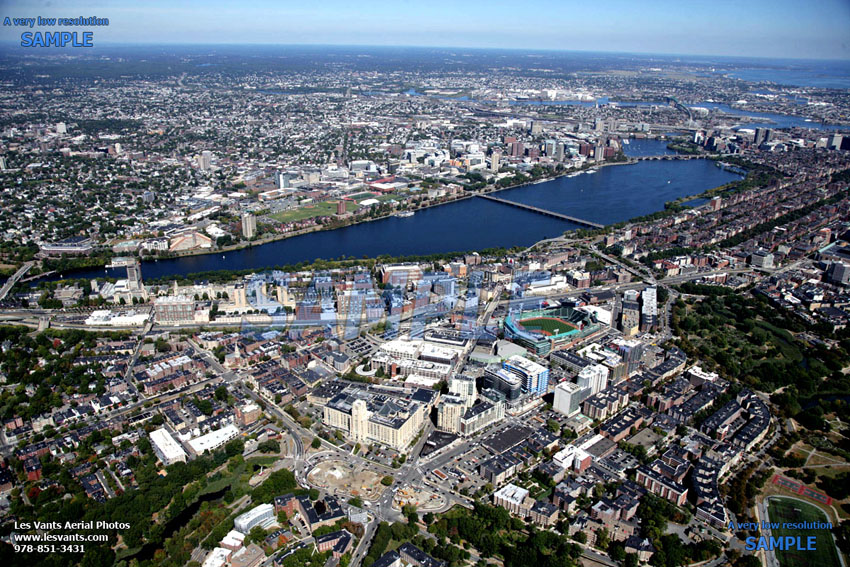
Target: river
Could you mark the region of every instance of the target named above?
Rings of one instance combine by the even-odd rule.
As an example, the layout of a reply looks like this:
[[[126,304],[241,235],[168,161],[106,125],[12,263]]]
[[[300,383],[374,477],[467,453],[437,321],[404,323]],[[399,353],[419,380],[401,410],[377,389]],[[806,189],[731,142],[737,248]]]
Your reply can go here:
[[[719,110],[731,115],[764,120],[763,122],[755,122],[741,123],[742,127],[754,128],[758,127],[779,129],[796,127],[830,131],[850,131],[850,126],[831,124],[822,124],[818,122],[808,121],[803,117],[784,114],[734,109],[726,104],[710,102],[701,102],[696,104],[690,104],[690,108],[699,107]],[[665,106],[669,103],[662,101],[619,101],[611,100],[606,96],[593,101],[581,100],[519,100],[509,101],[509,106],[574,106],[593,107],[597,105],[615,105],[621,107],[642,107]],[[477,102],[491,103],[495,101],[478,101],[465,96],[428,95],[410,89],[403,94],[411,96],[429,96],[436,99],[469,102]],[[366,91],[365,95],[376,96],[385,96],[394,93],[375,91]],[[270,93],[285,94],[293,94],[283,91],[261,91]]]
[[[165,523],[162,533],[163,534],[162,541],[158,542],[150,542],[143,545],[138,552],[131,556],[123,559],[128,560],[132,558],[142,562],[152,560],[156,551],[164,547],[165,539],[172,537],[175,532],[189,522],[198,511],[204,502],[210,502],[221,499],[229,489],[231,487],[227,486],[226,487],[214,493],[205,494],[200,497],[172,519]]]
[[[333,230],[312,233],[226,253],[189,256],[143,263],[142,270],[144,278],[175,276],[218,270],[265,269],[321,259],[373,257],[384,254],[399,256],[474,250],[492,247],[525,246],[579,227],[575,224],[477,197],[417,211],[413,217],[401,218],[392,217]],[[704,191],[740,178],[737,174],[722,170],[708,160],[648,161],[630,165],[603,167],[592,173],[560,178],[496,193],[498,197],[536,206],[598,223],[612,224],[662,209],[665,202]],[[66,278],[123,277],[123,269],[107,270],[101,268],[75,271]],[[656,144],[658,154],[666,150],[666,142],[643,141],[626,151],[645,155]]]

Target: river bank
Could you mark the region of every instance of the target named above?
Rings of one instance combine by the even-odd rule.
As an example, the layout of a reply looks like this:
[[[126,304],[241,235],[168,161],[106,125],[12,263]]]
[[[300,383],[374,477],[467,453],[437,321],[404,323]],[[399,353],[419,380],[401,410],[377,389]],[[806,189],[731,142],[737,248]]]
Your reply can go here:
[[[261,271],[287,266],[303,269],[311,265],[328,267],[331,261],[361,261],[368,258],[435,258],[461,251],[524,247],[543,239],[561,235],[580,227],[565,220],[485,199],[470,200],[480,192],[417,209],[415,215],[405,218],[389,216],[331,230],[314,230],[310,233],[223,253],[187,256],[142,263],[144,281],[193,278],[204,279],[204,274],[213,274]],[[593,172],[569,176],[574,170],[552,179],[544,179],[497,191],[504,199],[605,225],[603,231],[632,219],[674,213],[680,202],[740,179],[740,175],[717,168],[714,161],[713,160],[643,161],[624,168],[598,167]],[[52,281],[62,279],[123,278],[123,270],[106,270],[102,267],[51,277]]]
[[[264,246],[269,244],[319,232],[331,231],[392,218],[400,212],[410,211],[414,213],[467,200],[478,196],[511,190],[588,172],[598,170],[604,167],[620,165],[635,165],[639,160],[631,159],[620,162],[606,162],[588,165],[581,168],[568,170],[543,177],[533,178],[520,184],[503,187],[489,185],[481,190],[465,193],[457,197],[445,199],[411,208],[396,210],[388,214],[375,217],[361,217],[351,222],[321,224],[284,233],[276,233],[264,238],[252,241],[243,241],[222,247],[206,249],[197,249],[161,255],[150,255],[140,256],[143,264],[186,258],[221,254],[226,257],[227,253]],[[55,270],[49,273],[59,276],[90,269],[105,268],[112,256],[108,256],[97,262],[89,262],[84,265]]]

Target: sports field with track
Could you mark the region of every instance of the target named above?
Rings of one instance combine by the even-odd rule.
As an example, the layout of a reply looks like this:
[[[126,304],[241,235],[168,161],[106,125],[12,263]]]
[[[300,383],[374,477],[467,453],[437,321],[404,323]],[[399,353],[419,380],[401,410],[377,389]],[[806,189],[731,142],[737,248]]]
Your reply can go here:
[[[808,536],[816,536],[816,549],[803,551],[793,550],[778,550],[774,551],[781,567],[840,567],[838,553],[831,532],[827,530],[791,529],[779,527],[770,530],[770,535],[775,538],[789,536],[801,538],[801,543],[805,544]],[[771,497],[768,502],[768,515],[770,524],[783,523],[818,522],[826,523],[828,518],[818,507],[800,500],[780,497]]]

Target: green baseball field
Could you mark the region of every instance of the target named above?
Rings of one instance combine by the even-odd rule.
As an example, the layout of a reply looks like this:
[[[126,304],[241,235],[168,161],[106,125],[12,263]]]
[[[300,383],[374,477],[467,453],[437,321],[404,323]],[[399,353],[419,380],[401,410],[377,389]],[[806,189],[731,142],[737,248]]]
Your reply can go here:
[[[562,319],[553,317],[535,317],[533,318],[523,319],[518,321],[526,330],[540,332],[548,336],[562,334],[576,330],[575,326]]]
[[[829,530],[806,530],[778,528],[771,530],[771,537],[800,536],[804,545],[808,536],[816,536],[816,549],[810,551],[782,550],[778,549],[774,551],[781,567],[841,567],[833,538]],[[770,523],[828,522],[828,517],[817,507],[799,500],[779,497],[771,497],[768,503],[768,514]]]

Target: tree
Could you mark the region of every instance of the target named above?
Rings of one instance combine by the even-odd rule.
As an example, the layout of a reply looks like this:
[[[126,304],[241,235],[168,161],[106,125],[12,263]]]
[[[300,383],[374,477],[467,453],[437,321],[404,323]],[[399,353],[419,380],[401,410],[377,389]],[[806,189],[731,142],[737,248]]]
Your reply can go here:
[[[392,476],[386,475],[381,479],[381,483],[385,486],[389,486],[393,484],[394,480]]]
[[[226,402],[228,398],[228,392],[226,386],[222,385],[217,388],[214,393],[215,399],[224,402]]]
[[[240,439],[235,439],[230,441],[225,444],[225,453],[228,458],[238,455],[241,455],[244,449],[244,442]]]
[[[278,441],[272,440],[268,440],[257,445],[257,450],[262,453],[280,453],[280,445]]]
[[[311,443],[311,447],[314,449],[318,449],[321,445],[321,441],[319,437],[315,437]]]
[[[603,528],[597,531],[596,546],[599,549],[604,551],[607,550],[610,543],[610,537],[607,528]]]
[[[246,543],[254,542],[258,543],[262,543],[266,536],[266,530],[259,526],[254,526],[249,532],[248,536],[246,538]]]

